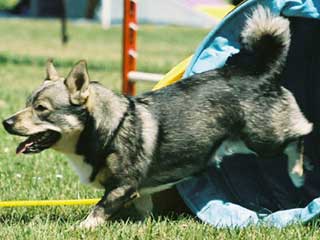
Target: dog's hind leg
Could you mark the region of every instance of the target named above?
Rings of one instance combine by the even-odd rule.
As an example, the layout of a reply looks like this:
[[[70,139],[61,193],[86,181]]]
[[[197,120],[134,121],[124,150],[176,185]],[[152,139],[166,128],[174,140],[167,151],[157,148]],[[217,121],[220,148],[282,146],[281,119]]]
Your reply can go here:
[[[284,151],[288,158],[288,173],[291,179],[291,180],[296,187],[300,187],[303,186],[304,182],[304,178],[303,161],[304,157],[303,152],[303,140],[304,139],[300,138],[299,139],[295,141],[288,144]]]
[[[236,154],[254,154],[256,153],[251,150],[250,150],[242,140],[238,139],[233,139],[229,138],[223,141],[215,152],[211,160],[211,162],[212,162],[219,168],[224,156],[230,156]]]
[[[146,218],[152,214],[153,208],[153,204],[151,195],[147,195],[136,198],[133,202],[133,203],[136,209],[139,213],[139,214],[142,219]]]

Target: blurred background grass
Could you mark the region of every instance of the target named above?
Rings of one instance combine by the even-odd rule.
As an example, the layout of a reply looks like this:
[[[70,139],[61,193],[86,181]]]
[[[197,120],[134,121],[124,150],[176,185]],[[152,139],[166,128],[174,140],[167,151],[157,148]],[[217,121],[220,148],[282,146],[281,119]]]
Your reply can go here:
[[[10,9],[14,7],[18,2],[20,0],[0,0],[0,9]]]

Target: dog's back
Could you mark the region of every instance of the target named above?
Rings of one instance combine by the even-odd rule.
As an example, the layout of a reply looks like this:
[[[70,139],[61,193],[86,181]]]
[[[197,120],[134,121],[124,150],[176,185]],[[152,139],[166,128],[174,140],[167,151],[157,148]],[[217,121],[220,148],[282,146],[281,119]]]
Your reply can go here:
[[[154,155],[155,161],[149,174],[153,176],[157,172],[161,172],[161,176],[155,177],[158,182],[174,181],[198,171],[206,167],[210,157],[224,140],[230,138],[241,138],[250,149],[261,155],[275,155],[283,151],[284,145],[294,138],[308,134],[313,127],[304,117],[290,92],[280,86],[279,74],[285,62],[290,42],[289,22],[285,18],[273,16],[270,11],[259,7],[247,21],[242,34],[243,49],[236,55],[230,58],[224,68],[194,75],[164,89],[141,96],[136,98],[137,104],[141,104],[154,115],[159,126],[157,146]],[[183,169],[178,167],[183,165]]]

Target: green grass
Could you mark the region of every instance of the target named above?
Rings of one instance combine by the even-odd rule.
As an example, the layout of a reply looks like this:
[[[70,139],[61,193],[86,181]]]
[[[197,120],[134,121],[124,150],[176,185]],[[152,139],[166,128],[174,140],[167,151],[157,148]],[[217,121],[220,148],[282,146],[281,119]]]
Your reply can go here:
[[[89,70],[92,79],[97,79],[106,86],[119,92],[121,84],[120,78],[121,60],[121,27],[115,27],[108,30],[102,30],[98,24],[69,24],[70,41],[67,46],[62,46],[59,39],[60,26],[58,21],[13,20],[0,20],[0,119],[3,119],[23,107],[25,99],[32,89],[41,83],[44,76],[44,63],[49,56],[55,58],[62,74],[67,74],[72,64],[82,58],[89,60]],[[80,230],[76,228],[80,220],[84,218],[90,209],[87,205],[79,207],[44,207],[22,208],[6,208],[0,209],[0,239],[318,239],[320,231],[315,225],[305,226],[294,225],[281,230],[267,227],[251,227],[243,229],[217,229],[207,225],[190,216],[162,217],[150,218],[144,222],[121,221],[111,222],[92,231]],[[15,147],[19,141],[19,137],[9,136],[0,126],[0,200],[92,198],[101,196],[102,192],[80,184],[77,177],[69,167],[66,158],[62,155],[50,150],[37,155],[27,156],[15,155]],[[139,31],[139,38],[138,42],[139,54],[138,70],[145,71],[164,73],[181,60],[191,54],[206,34],[207,30],[199,30],[189,28],[142,26]],[[141,92],[151,88],[152,84],[138,84],[138,91]]]
[[[0,0],[0,9],[9,9],[15,6],[19,1],[20,0]]]

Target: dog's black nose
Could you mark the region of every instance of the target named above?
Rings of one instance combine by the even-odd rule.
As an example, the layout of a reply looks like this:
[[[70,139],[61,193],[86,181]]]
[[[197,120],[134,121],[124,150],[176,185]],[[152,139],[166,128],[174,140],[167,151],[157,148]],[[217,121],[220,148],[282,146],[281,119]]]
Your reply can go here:
[[[9,132],[12,128],[15,122],[15,117],[10,117],[12,118],[9,118],[3,121],[2,123],[5,129]]]

